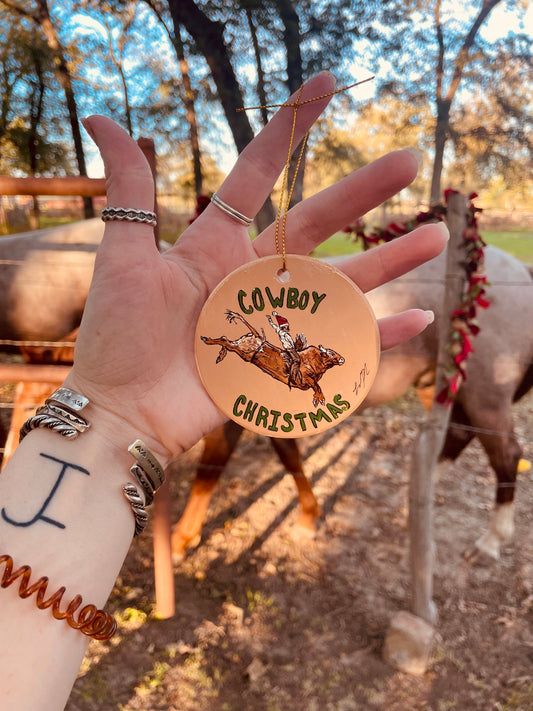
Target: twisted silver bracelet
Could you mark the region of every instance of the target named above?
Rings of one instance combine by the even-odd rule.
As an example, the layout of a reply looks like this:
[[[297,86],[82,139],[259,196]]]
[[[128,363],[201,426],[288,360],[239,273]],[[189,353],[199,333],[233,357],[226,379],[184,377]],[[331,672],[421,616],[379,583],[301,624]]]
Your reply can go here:
[[[79,431],[72,425],[59,418],[55,415],[43,414],[36,414],[25,421],[20,430],[19,437],[19,444],[27,434],[34,429],[41,428],[47,428],[69,439],[74,439],[79,435]]]
[[[123,492],[131,507],[135,520],[135,529],[134,536],[137,536],[141,534],[146,526],[147,522],[147,515],[142,497],[141,497],[137,488],[134,484],[129,483],[123,486]]]
[[[19,444],[30,431],[39,428],[47,428],[69,439],[74,439],[81,433],[88,429],[89,423],[78,413],[84,409],[89,402],[87,398],[67,388],[63,387],[57,390],[45,400],[45,405],[37,409],[36,414],[25,421],[20,430],[19,437]]]

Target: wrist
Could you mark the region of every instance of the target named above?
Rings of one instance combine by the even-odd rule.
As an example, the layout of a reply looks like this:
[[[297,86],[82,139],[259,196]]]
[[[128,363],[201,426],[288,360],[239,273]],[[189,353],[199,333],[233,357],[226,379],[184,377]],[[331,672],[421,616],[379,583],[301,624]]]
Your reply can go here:
[[[102,445],[118,456],[131,464],[131,456],[128,452],[128,448],[136,439],[141,439],[156,458],[162,467],[165,468],[173,456],[180,454],[182,450],[174,452],[165,447],[155,433],[151,430],[148,419],[140,415],[131,415],[132,408],[111,406],[95,393],[88,386],[84,387],[83,383],[79,384],[70,373],[63,386],[83,395],[90,400],[83,412],[93,432],[95,432],[102,441]]]
[[[122,483],[122,491],[130,506],[135,520],[135,536],[143,532],[148,518],[144,506],[151,504],[155,493],[163,483],[165,478],[163,466],[143,440],[136,438],[127,447],[125,443],[130,439],[129,428],[122,419],[112,415],[104,408],[96,406],[91,409],[89,401],[85,396],[63,385],[50,395],[43,406],[37,409],[37,413],[26,421],[21,429],[21,440],[34,431],[39,430],[44,434],[53,435],[57,445],[61,439],[69,451],[83,457],[86,461],[97,464],[111,481],[115,482],[114,470],[124,476],[129,470],[130,479]],[[82,438],[77,447],[71,448],[81,434]],[[55,460],[67,466],[73,466],[62,460]],[[126,451],[133,461],[126,461]],[[88,414],[93,421],[93,427],[87,418]]]

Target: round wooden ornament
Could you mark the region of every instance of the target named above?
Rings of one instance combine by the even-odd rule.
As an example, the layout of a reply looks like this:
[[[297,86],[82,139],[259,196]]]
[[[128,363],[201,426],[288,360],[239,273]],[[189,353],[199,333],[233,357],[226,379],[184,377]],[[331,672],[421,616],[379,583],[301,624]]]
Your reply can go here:
[[[265,257],[247,264],[228,275],[213,291],[200,314],[196,331],[196,360],[201,379],[210,397],[226,415],[247,429],[272,437],[292,438],[312,435],[332,427],[353,412],[367,395],[378,369],[380,349],[379,332],[374,314],[363,292],[343,274],[332,266],[317,259],[298,255],[286,255],[286,269],[282,271],[280,256]]]

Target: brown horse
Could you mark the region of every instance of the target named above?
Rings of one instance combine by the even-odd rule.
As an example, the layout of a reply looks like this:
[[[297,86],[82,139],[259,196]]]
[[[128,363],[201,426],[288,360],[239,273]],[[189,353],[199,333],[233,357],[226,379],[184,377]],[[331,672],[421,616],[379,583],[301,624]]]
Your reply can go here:
[[[237,312],[229,310],[225,313],[229,322],[239,320],[249,329],[248,333],[233,341],[224,336],[217,338],[212,338],[201,336],[201,340],[208,345],[218,345],[220,349],[216,362],[220,362],[225,358],[228,351],[236,353],[241,359],[254,365],[275,379],[287,385],[304,391],[310,389],[314,392],[313,403],[314,407],[325,404],[325,397],[318,383],[326,371],[332,367],[344,364],[344,358],[333,350],[322,346],[306,346],[300,341],[298,352],[300,359],[299,377],[289,381],[289,369],[282,349],[273,345],[266,340],[264,333],[260,333]]]
[[[528,267],[501,250],[489,246],[486,251],[486,269],[490,285],[488,295],[491,305],[479,315],[480,332],[474,342],[475,351],[467,362],[467,377],[457,394],[441,458],[454,460],[476,436],[484,447],[497,478],[495,506],[489,528],[475,543],[477,549],[497,559],[501,544],[513,535],[513,507],[517,470],[521,449],[513,430],[512,404],[533,388],[533,277]],[[437,322],[442,313],[445,267],[445,254],[367,295],[377,316],[383,317],[404,309],[420,306],[434,310],[437,321],[416,339],[383,354],[375,382],[361,409],[382,404],[400,396],[413,384],[420,394],[430,391],[434,381],[438,343]],[[231,422],[207,437],[189,503],[173,532],[172,547],[176,558],[182,557],[187,547],[198,541],[210,496],[241,434],[240,425]],[[303,467],[296,440],[271,440],[283,464],[293,475],[299,492],[302,511],[299,523],[312,529],[320,508],[303,474]]]

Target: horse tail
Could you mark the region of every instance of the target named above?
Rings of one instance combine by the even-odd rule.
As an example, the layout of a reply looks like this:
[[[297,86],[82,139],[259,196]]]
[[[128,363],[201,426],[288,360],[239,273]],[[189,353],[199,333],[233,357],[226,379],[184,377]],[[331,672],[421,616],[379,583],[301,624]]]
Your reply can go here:
[[[530,389],[533,388],[533,361],[531,361],[523,377],[516,390],[513,398],[513,402],[516,402],[529,392]],[[525,265],[533,279],[533,264],[525,264]]]
[[[513,398],[513,402],[516,402],[529,392],[530,389],[533,388],[533,360],[529,365],[523,377],[516,390]]]

